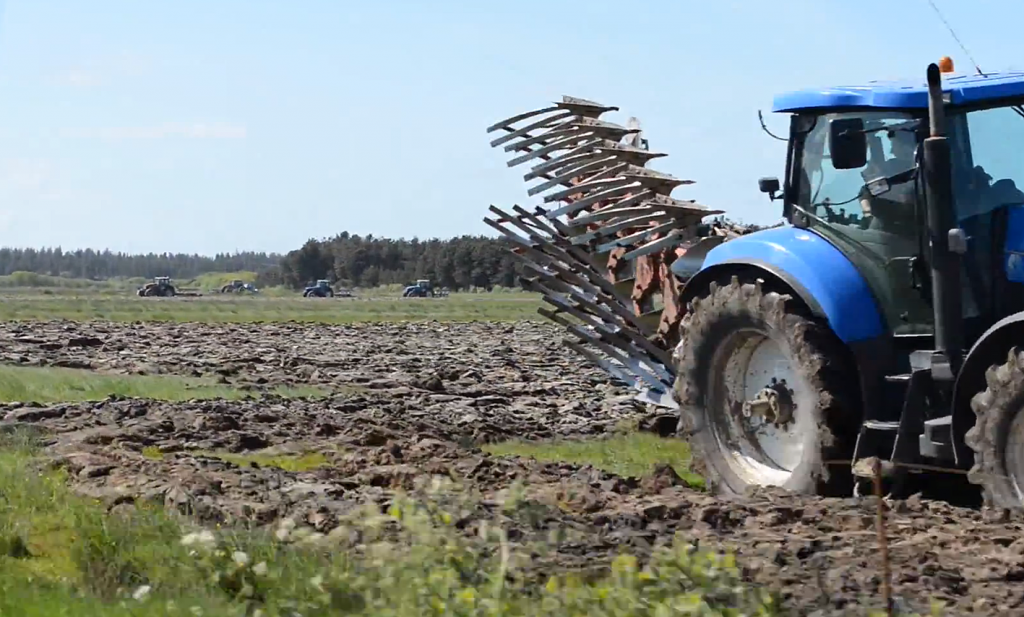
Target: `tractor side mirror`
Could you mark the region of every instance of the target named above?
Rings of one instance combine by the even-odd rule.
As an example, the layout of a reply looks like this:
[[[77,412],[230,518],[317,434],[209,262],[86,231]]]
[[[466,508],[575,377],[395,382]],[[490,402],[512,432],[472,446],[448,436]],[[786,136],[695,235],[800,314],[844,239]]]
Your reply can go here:
[[[776,199],[776,195],[780,190],[780,181],[775,177],[765,177],[759,179],[758,182],[759,191],[769,195],[770,199],[774,200]]]
[[[829,147],[832,166],[836,169],[859,169],[867,164],[867,141],[863,118],[843,118],[830,120]]]

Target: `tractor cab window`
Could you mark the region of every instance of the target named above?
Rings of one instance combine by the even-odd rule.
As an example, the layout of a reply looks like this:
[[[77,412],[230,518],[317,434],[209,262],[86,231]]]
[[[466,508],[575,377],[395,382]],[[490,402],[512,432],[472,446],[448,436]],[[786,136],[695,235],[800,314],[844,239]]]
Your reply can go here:
[[[916,172],[919,137],[910,126],[914,117],[905,113],[887,111],[834,113],[803,117],[805,134],[799,155],[800,167],[795,175],[798,183],[795,202],[808,226],[842,250],[858,268],[876,293],[892,331],[898,334],[926,333],[931,331],[932,313],[914,278],[913,261],[921,252],[921,236],[916,222],[923,212],[918,206],[918,176]],[[841,118],[861,118],[865,124],[867,145],[866,164],[856,169],[837,169],[832,164],[829,148],[830,121]]]
[[[989,315],[982,322],[996,318],[997,293],[991,265],[998,249],[994,244],[1006,224],[999,221],[1007,206],[1024,204],[1024,164],[1017,151],[1024,138],[1024,120],[1013,108],[1004,106],[951,115],[949,119],[949,136],[951,143],[953,192],[958,223],[969,238],[968,253],[963,260],[962,280],[965,318]]]
[[[912,117],[896,113],[851,113],[819,115],[804,142],[801,170],[803,177],[798,197],[800,207],[827,224],[864,229],[878,229],[900,234],[914,234],[915,183],[913,173],[917,144],[916,135],[902,127]],[[860,116],[871,131],[867,135],[867,163],[859,169],[837,169],[832,166],[828,142],[830,120]]]
[[[953,185],[958,217],[961,221],[993,212],[1001,207],[1024,203],[1024,162],[1019,155],[1019,145],[1024,142],[1024,120],[1010,107],[1000,107],[969,112],[966,116],[966,127],[963,127],[963,116],[951,124],[956,131],[950,136],[954,139],[953,158]],[[962,144],[968,139],[970,143],[969,149]]]

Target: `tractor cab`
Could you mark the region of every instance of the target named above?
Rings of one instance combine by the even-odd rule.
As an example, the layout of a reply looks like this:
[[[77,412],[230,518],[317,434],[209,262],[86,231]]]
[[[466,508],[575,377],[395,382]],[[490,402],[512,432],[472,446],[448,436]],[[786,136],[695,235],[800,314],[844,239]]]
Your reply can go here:
[[[858,92],[845,88],[800,92],[777,97],[775,111],[791,113],[789,160],[782,198],[785,217],[797,227],[813,231],[844,252],[863,275],[878,300],[887,332],[921,346],[935,331],[927,251],[929,244],[922,144],[930,136],[926,89],[905,84],[877,84]],[[1008,259],[1024,240],[1004,237],[1007,229],[1024,223],[1024,209],[1024,163],[1007,154],[1008,144],[1024,139],[1024,117],[1018,100],[997,99],[1024,83],[1024,75],[955,75],[949,62],[943,78],[950,91],[946,95],[946,136],[950,152],[949,178],[953,194],[947,210],[952,236],[944,239],[960,252],[958,280],[965,343],[973,340],[998,318],[1024,308],[1019,289],[1005,284],[1020,276],[1007,270],[994,278],[993,260]]]

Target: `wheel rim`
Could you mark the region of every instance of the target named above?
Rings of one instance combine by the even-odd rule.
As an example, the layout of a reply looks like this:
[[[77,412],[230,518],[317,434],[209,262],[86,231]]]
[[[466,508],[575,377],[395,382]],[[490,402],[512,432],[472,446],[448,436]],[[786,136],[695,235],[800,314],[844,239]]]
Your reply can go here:
[[[712,364],[709,409],[715,443],[733,473],[748,484],[784,486],[803,458],[807,431],[816,429],[807,408],[810,390],[778,343],[758,330],[748,329],[734,332],[717,351]]]
[[[1011,421],[1003,450],[1006,471],[1018,502],[1024,503],[1024,447],[1024,410],[1019,410]]]

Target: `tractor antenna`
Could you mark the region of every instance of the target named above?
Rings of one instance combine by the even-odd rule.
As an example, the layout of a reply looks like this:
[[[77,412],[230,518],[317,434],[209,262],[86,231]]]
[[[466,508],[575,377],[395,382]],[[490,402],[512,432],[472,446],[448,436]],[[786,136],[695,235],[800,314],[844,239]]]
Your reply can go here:
[[[986,76],[979,66],[978,64],[957,35],[952,27],[945,18],[940,10],[933,0],[927,0],[927,1],[938,17],[946,27],[949,32],[964,53],[974,66],[978,74],[982,76]]]

